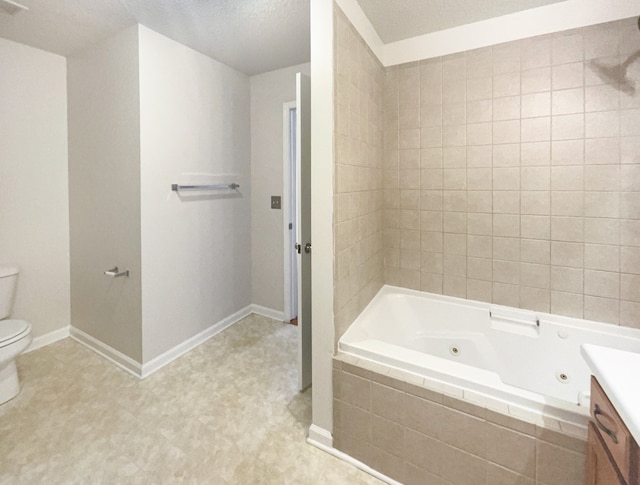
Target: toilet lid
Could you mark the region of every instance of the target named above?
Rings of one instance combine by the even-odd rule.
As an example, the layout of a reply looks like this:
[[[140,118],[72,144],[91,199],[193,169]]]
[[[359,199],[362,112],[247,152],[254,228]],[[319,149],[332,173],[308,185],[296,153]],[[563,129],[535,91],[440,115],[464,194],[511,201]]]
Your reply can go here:
[[[31,326],[28,322],[21,320],[4,320],[0,322],[0,348],[19,340],[29,333]]]

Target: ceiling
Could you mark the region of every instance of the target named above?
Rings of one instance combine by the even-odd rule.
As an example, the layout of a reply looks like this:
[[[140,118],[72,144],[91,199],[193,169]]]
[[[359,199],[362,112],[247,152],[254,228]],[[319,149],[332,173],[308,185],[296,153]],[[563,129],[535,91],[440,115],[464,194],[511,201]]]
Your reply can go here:
[[[30,8],[13,16],[0,12],[0,37],[66,56],[108,37],[132,24],[139,23],[145,26],[247,74],[252,75],[306,62],[310,59],[309,0],[16,0]]]
[[[393,42],[417,36],[462,25],[505,15],[533,8],[561,2],[565,0],[401,0],[356,0],[384,43]]]
[[[30,8],[13,16],[0,12],[0,36],[21,43],[66,56],[108,37],[133,24],[138,23],[222,62],[248,75],[252,75],[306,62],[310,60],[310,0],[16,0]],[[384,43],[392,42],[428,33],[559,2],[564,0],[356,0]]]

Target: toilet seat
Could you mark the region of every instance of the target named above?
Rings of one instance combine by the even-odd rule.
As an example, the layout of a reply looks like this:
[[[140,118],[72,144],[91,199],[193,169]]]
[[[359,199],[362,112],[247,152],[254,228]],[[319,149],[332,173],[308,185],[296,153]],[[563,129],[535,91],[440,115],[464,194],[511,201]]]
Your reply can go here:
[[[0,323],[0,348],[7,346],[15,342],[20,340],[29,334],[31,327],[29,323],[23,320],[2,320]]]

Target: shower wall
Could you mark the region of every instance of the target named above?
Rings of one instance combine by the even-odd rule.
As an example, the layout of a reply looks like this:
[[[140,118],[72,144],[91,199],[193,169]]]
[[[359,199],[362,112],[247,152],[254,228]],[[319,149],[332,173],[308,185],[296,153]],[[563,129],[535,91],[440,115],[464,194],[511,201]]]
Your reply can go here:
[[[592,62],[616,66],[640,48],[640,37],[635,18],[508,43],[386,69],[384,89],[384,283],[437,293],[640,328],[640,93],[623,92],[619,82],[605,81],[595,74]],[[344,163],[339,140],[346,128],[339,126],[347,101],[338,81],[337,154],[338,169]],[[640,61],[628,66],[627,76],[640,88]],[[356,179],[337,171],[338,188]],[[361,92],[350,85],[350,92]]]
[[[383,284],[383,193],[382,189],[383,125],[383,96],[384,68],[337,6],[334,21],[335,43],[335,109],[334,232],[334,281],[335,287],[334,308],[336,341]]]

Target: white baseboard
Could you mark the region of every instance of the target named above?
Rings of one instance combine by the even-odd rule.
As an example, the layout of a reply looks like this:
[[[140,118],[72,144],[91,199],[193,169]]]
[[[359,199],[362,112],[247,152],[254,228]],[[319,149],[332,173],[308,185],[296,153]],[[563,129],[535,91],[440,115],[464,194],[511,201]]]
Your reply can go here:
[[[65,338],[69,337],[70,333],[70,326],[66,326],[61,328],[40,336],[34,338],[29,346],[24,353],[27,353],[36,350],[45,346],[56,342]]]
[[[70,331],[70,337],[82,344],[86,347],[112,362],[124,370],[137,377],[141,377],[141,364],[133,359],[120,352],[90,335],[75,327],[71,326]]]
[[[312,438],[312,429],[315,425],[311,425],[309,432],[309,436],[307,440],[308,443],[330,454],[335,457],[344,461],[352,465],[370,475],[390,485],[402,485],[401,483],[375,470],[364,463],[350,456],[345,453],[325,444],[321,441],[317,441]],[[320,435],[323,436],[329,432],[321,428],[315,427],[320,430]]]
[[[142,365],[141,377],[144,378],[150,375],[179,357],[193,349],[240,320],[252,313],[252,305],[249,305],[235,313],[214,324],[203,331],[179,344],[148,362]]]
[[[332,448],[333,446],[333,440],[332,435],[329,431],[314,424],[311,424],[308,431],[308,441],[314,445],[317,443],[323,445],[321,446]]]
[[[284,319],[284,313],[258,305],[251,304],[214,324],[198,334],[186,340],[146,363],[141,364],[88,334],[73,326],[65,328],[35,339],[28,351],[35,349],[69,336],[80,343],[137,377],[144,378],[152,374],[163,367],[250,314],[254,313],[281,321]]]
[[[285,316],[283,311],[274,310],[270,308],[255,304],[251,304],[251,312],[253,313],[280,321],[285,321]]]

